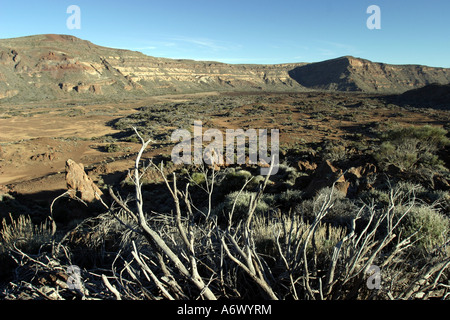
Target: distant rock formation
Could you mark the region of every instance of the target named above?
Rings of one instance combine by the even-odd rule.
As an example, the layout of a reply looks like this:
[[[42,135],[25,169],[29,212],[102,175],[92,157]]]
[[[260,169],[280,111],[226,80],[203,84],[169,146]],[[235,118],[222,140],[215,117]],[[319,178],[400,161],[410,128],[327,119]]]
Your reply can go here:
[[[439,68],[417,65],[392,65],[372,62],[368,60],[348,56],[339,58],[305,65],[294,68],[289,73],[292,78],[304,87],[324,90],[345,91],[359,91],[371,93],[401,93],[415,88],[419,88],[434,82],[442,84],[446,84],[450,82],[450,69],[446,68]]]
[[[84,99],[120,100],[131,99],[157,94],[188,93],[214,91],[259,91],[263,90],[278,91],[301,91],[305,89],[289,77],[288,71],[305,63],[272,65],[231,65],[218,62],[208,62],[159,58],[147,56],[139,52],[102,47],[72,36],[54,35],[38,35],[18,38],[0,40],[0,99],[12,99],[23,102],[46,99],[54,100],[71,98]]]
[[[402,104],[408,104],[417,107],[430,107],[448,110],[450,110],[450,83],[444,85],[435,83],[423,87],[418,89],[410,90],[402,94],[395,97],[397,103]]]
[[[311,90],[359,91],[374,93],[400,93],[432,83],[446,84],[450,82],[450,69],[438,68],[414,65],[390,65],[347,56],[316,63],[294,63],[271,65],[260,65],[228,64],[217,62],[170,59],[147,56],[139,52],[102,47],[76,37],[63,35],[37,35],[18,38],[0,40],[0,97],[1,101],[21,102],[68,99],[112,101],[120,101],[158,94],[189,93],[215,91],[282,91],[295,92]]]

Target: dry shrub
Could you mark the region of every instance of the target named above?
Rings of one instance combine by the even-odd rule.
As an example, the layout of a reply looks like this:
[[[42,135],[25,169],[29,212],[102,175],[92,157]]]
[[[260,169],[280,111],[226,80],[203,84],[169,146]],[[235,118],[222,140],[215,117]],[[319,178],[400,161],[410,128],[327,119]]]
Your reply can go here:
[[[52,238],[52,226],[50,222],[46,221],[38,225],[34,224],[29,216],[21,215],[15,220],[10,214],[11,222],[9,225],[4,218],[2,224],[2,229],[0,232],[0,244],[7,250],[11,250],[16,247],[23,251],[30,253],[34,253],[38,251],[42,245],[50,242]]]
[[[442,128],[428,126],[416,127],[395,128],[387,132],[382,135],[382,143],[379,151],[375,153],[375,157],[379,164],[386,169],[390,166],[394,166],[399,169],[402,173],[407,173],[413,177],[433,175],[437,171],[445,171],[444,162],[438,157],[438,151],[441,150],[450,143],[450,140],[446,137],[447,131]]]
[[[414,190],[405,186],[387,191],[386,206],[350,203],[332,188],[323,190],[315,199],[304,203],[303,212],[277,212],[273,206],[276,201],[274,195],[264,193],[268,177],[257,192],[246,191],[245,186],[225,199],[223,207],[214,209],[226,214],[234,210],[235,217],[220,221],[218,215],[201,212],[203,219],[197,219],[199,209],[194,204],[188,187],[181,187],[174,173],[170,182],[162,168],[154,167],[161,175],[173,201],[174,211],[168,216],[145,210],[142,186],[141,156],[148,145],[140,135],[143,145],[137,157],[133,177],[135,204],[123,199],[111,189],[110,194],[114,201],[107,209],[109,213],[95,219],[96,225],[86,228],[94,234],[87,246],[103,246],[103,239],[121,239],[118,249],[109,269],[103,268],[94,271],[102,276],[104,285],[101,290],[92,286],[90,290],[104,292],[105,285],[110,292],[107,298],[124,299],[249,299],[253,298],[322,300],[377,299],[409,299],[429,296],[448,298],[448,286],[450,258],[436,254],[430,259],[411,259],[410,249],[420,241],[413,231],[418,224],[429,233],[431,239],[444,234],[441,217],[417,204]],[[368,272],[379,269],[380,286],[376,289],[368,285]],[[208,187],[206,194],[210,210],[213,189]],[[330,222],[337,219],[344,221],[339,228]],[[206,175],[205,182],[211,181]],[[423,245],[430,246],[426,240]]]
[[[277,247],[277,238],[297,243],[304,242],[307,234],[311,227],[311,223],[303,221],[301,217],[295,214],[289,215],[281,215],[276,219],[260,215],[256,215],[252,227],[254,241],[259,253],[264,254],[271,254],[275,257],[280,256]],[[319,223],[315,230],[313,240],[313,244],[309,249],[308,254],[315,255],[323,262],[328,261],[328,258],[331,257],[333,250],[337,243],[343,239],[347,231],[346,228],[339,226],[333,226],[327,223]]]

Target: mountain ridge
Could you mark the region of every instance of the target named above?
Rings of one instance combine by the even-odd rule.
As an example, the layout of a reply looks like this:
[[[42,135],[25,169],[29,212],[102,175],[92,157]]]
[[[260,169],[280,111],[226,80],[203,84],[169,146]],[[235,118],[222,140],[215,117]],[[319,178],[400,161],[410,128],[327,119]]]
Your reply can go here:
[[[433,108],[435,109],[450,110],[450,83],[444,84],[433,83],[423,87],[407,91],[399,95],[396,95],[392,97],[389,97],[393,103],[400,105],[410,105],[416,107]]]
[[[370,61],[366,59],[346,56],[302,66],[290,71],[291,77],[296,80],[302,85],[311,88],[323,90],[348,91],[361,91],[371,93],[402,93],[409,90],[419,88],[432,83],[446,84],[450,82],[450,69],[411,64],[397,65]]]
[[[358,91],[372,93],[401,93],[433,83],[445,84],[450,82],[450,69],[415,65],[391,65],[348,56],[312,63],[287,63],[270,65],[252,64],[228,64],[220,62],[162,58],[149,56],[137,51],[104,47],[70,35],[46,34],[0,40],[0,101],[21,102],[46,100],[77,99],[119,100],[134,99],[151,95],[178,93],[191,93],[213,91],[292,91],[297,92],[315,90],[348,91]]]

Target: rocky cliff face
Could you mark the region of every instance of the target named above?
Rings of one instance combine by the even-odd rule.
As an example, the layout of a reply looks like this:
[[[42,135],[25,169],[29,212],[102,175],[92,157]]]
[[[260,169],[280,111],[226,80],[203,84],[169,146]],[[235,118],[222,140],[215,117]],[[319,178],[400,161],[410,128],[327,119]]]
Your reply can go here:
[[[83,96],[94,98],[126,98],[143,96],[151,94],[180,93],[228,90],[302,90],[301,86],[289,76],[288,71],[303,64],[269,65],[231,65],[215,62],[201,62],[150,57],[138,52],[101,47],[72,36],[58,35],[40,35],[13,39],[0,40],[0,98],[14,98],[22,100],[60,99]]]
[[[450,83],[450,69],[434,68],[422,66],[397,66],[375,63],[366,60],[348,57],[310,64],[303,63],[272,65],[233,65],[216,62],[207,62],[158,58],[147,56],[139,52],[102,47],[72,36],[62,35],[39,35],[26,37],[0,40],[0,100],[5,101],[18,102],[80,98],[104,100],[120,100],[157,94],[203,92],[210,91],[256,91],[260,90],[273,91],[302,91],[312,89],[320,89],[346,91],[389,92],[399,93],[434,82],[441,83]]]
[[[331,60],[306,65],[297,67],[289,72],[290,76],[303,86],[316,89],[347,91],[361,91],[373,93],[401,93],[412,89],[419,88],[432,83],[446,84],[450,82],[450,69],[429,67],[418,65],[392,65],[381,63],[376,63],[366,60],[347,56]]]

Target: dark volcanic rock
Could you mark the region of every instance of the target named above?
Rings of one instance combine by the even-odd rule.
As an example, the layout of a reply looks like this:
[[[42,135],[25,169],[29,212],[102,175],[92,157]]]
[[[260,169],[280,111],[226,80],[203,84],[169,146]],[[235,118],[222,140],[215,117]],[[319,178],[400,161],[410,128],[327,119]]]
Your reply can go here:
[[[314,173],[314,177],[308,186],[305,191],[305,197],[309,198],[316,196],[317,192],[326,187],[331,187],[335,182],[335,190],[341,193],[345,196],[350,185],[350,182],[346,181],[342,170],[334,167],[330,161],[326,160],[325,162],[321,163]]]
[[[450,83],[444,85],[435,83],[423,87],[418,89],[410,90],[402,94],[392,98],[399,104],[406,104],[417,107],[430,107],[447,110],[450,110]]]

